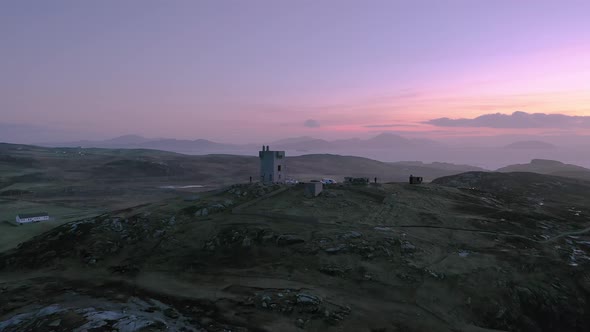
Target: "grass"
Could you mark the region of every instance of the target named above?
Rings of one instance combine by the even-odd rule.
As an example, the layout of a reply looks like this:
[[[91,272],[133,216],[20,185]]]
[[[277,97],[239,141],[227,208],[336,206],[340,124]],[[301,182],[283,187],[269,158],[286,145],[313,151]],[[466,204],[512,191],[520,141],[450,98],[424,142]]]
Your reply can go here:
[[[60,206],[53,203],[44,204],[18,200],[12,200],[0,199],[0,252],[16,247],[18,244],[43,233],[55,227],[65,223],[93,216],[100,213],[98,210],[86,209],[78,209]],[[16,215],[20,213],[33,213],[36,212],[48,212],[52,220],[45,222],[35,223],[23,225],[17,225],[15,221]]]

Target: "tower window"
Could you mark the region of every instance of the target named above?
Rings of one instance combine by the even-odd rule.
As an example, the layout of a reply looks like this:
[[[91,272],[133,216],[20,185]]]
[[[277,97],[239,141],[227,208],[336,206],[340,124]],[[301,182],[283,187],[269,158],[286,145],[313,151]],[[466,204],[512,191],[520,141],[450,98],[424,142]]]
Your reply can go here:
[[[280,165],[278,165],[278,171],[280,172],[282,168],[282,166]]]

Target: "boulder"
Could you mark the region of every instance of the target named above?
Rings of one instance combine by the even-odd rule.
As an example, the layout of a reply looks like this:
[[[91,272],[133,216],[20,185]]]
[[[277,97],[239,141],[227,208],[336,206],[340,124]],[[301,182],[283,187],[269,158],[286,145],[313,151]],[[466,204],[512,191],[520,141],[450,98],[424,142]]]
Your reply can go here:
[[[407,241],[403,241],[402,243],[401,241],[400,248],[402,253],[414,253],[416,250],[416,246],[411,243],[412,242]]]
[[[340,236],[341,239],[351,239],[358,238],[362,237],[362,233],[355,231],[352,231],[345,233],[341,235]]]
[[[249,237],[245,237],[242,242],[242,247],[247,248],[251,247],[252,243],[252,241]]]
[[[317,306],[318,305],[322,302],[320,298],[316,296],[309,294],[303,293],[299,293],[297,296],[296,300],[298,305],[313,305]]]
[[[324,249],[325,252],[330,254],[334,254],[344,250],[348,247],[344,244],[340,244],[336,246]]]
[[[277,245],[282,246],[286,246],[305,242],[305,240],[299,236],[292,234],[282,234],[284,235],[280,235],[277,239]]]

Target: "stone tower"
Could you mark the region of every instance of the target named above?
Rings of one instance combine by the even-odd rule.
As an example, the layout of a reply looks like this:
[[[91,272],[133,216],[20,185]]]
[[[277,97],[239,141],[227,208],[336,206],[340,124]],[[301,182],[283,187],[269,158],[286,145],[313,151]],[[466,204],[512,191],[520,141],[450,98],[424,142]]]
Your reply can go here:
[[[285,151],[270,151],[268,146],[263,146],[261,151],[259,151],[260,165],[260,181],[264,183],[284,183],[286,178],[285,171]]]

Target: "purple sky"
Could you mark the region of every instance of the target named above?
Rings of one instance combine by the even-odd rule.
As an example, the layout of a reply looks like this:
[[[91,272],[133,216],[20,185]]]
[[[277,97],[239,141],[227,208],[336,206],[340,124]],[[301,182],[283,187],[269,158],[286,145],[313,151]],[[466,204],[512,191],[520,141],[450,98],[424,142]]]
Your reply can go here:
[[[522,112],[533,113],[555,113],[580,117],[549,125],[512,128],[483,124],[480,131],[491,134],[540,133],[552,129],[585,134],[589,128],[582,126],[590,112],[590,1],[493,0],[369,1],[322,0],[280,1],[275,0],[221,1],[150,1],[146,0],[52,1],[7,0],[0,3],[0,123],[37,125],[78,133],[79,138],[109,137],[132,133],[151,137],[206,138],[223,142],[253,142],[304,135],[327,138],[366,137],[379,130],[418,131],[428,136],[474,132],[473,122],[459,121],[447,126],[430,119],[473,119],[485,114]]]

